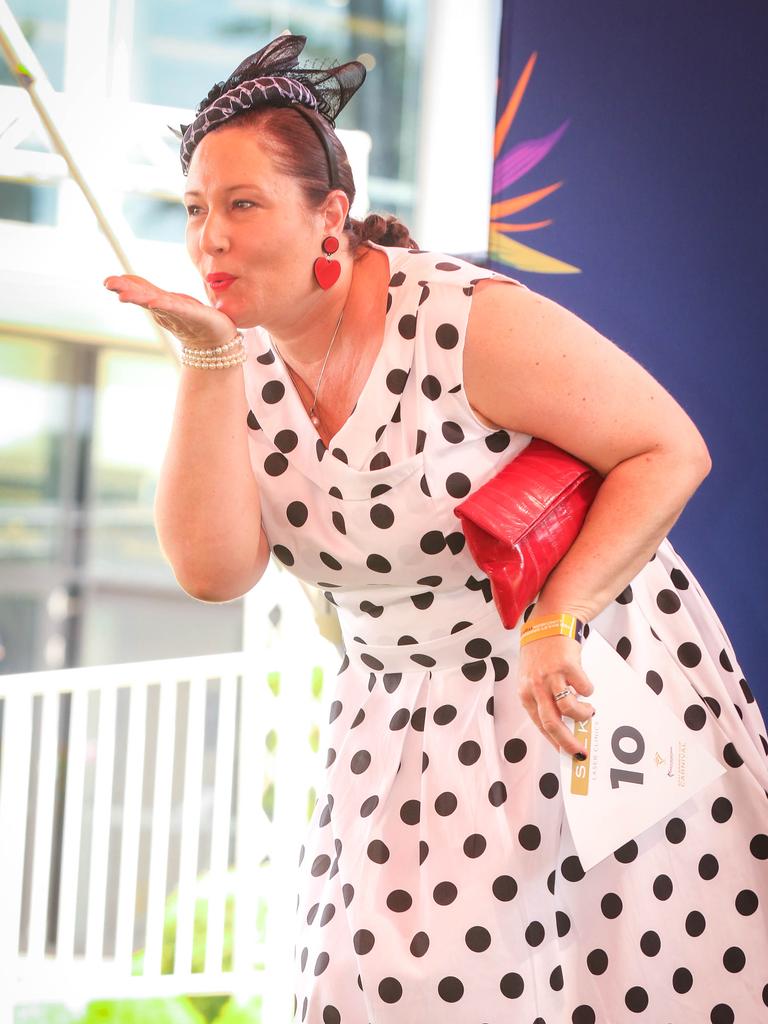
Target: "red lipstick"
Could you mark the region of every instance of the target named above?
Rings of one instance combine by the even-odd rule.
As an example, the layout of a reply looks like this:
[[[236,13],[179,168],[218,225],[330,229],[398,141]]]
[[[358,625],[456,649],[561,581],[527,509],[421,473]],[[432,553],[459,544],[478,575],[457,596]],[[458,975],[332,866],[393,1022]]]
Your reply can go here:
[[[226,289],[232,282],[236,280],[235,276],[225,273],[213,273],[206,276],[206,281],[213,290],[217,291]]]

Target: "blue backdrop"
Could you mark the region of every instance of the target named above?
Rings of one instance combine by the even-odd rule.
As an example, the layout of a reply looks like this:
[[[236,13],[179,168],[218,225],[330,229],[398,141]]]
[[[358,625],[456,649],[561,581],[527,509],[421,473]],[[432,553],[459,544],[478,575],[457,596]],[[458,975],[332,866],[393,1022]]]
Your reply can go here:
[[[503,155],[517,150],[506,166],[507,185],[494,191],[494,202],[533,193],[535,201],[518,210],[495,206],[493,213],[515,223],[552,223],[502,236],[510,241],[490,245],[493,266],[572,310],[638,360],[685,408],[707,441],[714,466],[670,533],[671,541],[707,593],[731,639],[738,660],[764,711],[768,706],[765,624],[768,618],[766,461],[768,360],[766,337],[766,185],[768,178],[766,56],[768,52],[768,6],[761,0],[726,4],[718,0],[678,0],[673,4],[619,4],[612,0],[537,0],[503,5],[497,119],[501,119],[513,95],[513,119],[497,162],[496,185]]]

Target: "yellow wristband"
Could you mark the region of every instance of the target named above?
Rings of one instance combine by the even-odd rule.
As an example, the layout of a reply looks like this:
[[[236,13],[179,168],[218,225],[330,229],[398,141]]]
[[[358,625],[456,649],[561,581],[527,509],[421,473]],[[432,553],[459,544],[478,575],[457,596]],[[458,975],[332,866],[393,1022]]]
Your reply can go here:
[[[572,614],[564,612],[557,616],[549,615],[530,618],[523,626],[520,635],[520,645],[522,646],[537,639],[553,636],[565,636],[583,643],[585,623]]]

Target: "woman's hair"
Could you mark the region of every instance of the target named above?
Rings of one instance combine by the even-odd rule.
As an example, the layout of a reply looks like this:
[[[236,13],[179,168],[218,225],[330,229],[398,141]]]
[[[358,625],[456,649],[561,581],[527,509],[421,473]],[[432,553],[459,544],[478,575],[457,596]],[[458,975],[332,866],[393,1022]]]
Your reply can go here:
[[[258,128],[280,172],[290,176],[298,182],[310,207],[319,207],[330,191],[328,162],[319,139],[304,117],[287,107],[264,106],[233,116],[224,125]],[[410,236],[409,230],[396,216],[371,213],[363,221],[348,217],[348,224],[343,233],[348,243],[350,254],[354,254],[360,244],[368,239],[383,246],[418,248],[418,244]],[[328,138],[336,159],[339,187],[347,196],[351,207],[357,192],[346,153],[335,132],[326,126],[323,118],[307,107],[307,112],[317,121]]]

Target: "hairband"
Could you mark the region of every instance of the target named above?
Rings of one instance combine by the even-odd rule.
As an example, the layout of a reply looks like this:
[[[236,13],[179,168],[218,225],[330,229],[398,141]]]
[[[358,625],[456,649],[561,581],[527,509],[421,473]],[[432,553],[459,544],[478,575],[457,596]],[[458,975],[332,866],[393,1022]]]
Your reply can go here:
[[[180,156],[183,173],[187,174],[193,152],[205,135],[240,112],[264,106],[292,106],[309,122],[322,144],[328,162],[330,187],[338,188],[338,173],[332,145],[322,128],[305,110],[314,109],[333,129],[337,116],[364,81],[366,74],[365,66],[360,61],[351,61],[335,67],[318,68],[298,67],[298,57],[307,42],[304,35],[281,35],[244,60],[226,80],[215,85],[197,107],[195,119],[189,125],[180,125],[180,130],[170,129],[181,139]]]

